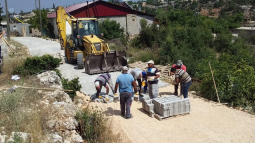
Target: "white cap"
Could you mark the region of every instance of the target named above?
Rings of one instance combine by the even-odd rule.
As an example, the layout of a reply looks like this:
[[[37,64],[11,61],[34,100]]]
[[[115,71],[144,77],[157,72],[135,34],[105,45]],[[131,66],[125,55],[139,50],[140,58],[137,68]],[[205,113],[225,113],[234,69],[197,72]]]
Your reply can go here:
[[[154,62],[155,61],[151,60],[146,63],[151,64],[149,63],[154,64]]]
[[[129,70],[127,66],[123,66],[122,69],[122,71],[128,71]]]
[[[94,83],[96,87],[100,87],[99,81],[98,81],[94,82]]]

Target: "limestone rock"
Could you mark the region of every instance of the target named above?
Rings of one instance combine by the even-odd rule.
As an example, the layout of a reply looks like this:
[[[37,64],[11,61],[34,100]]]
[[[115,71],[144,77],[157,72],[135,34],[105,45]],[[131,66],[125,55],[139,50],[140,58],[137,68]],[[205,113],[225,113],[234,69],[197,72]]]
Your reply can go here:
[[[81,136],[74,130],[70,132],[72,132],[72,133],[71,137],[73,142],[76,143],[83,143],[83,140]]]
[[[50,140],[54,143],[62,143],[63,141],[62,142],[63,138],[56,132],[54,134],[50,134]]]
[[[73,116],[73,118],[76,114],[76,111],[80,110],[78,108],[78,107],[73,104],[62,102],[54,102],[53,104],[53,108],[57,113],[59,115],[68,116],[66,117]]]
[[[55,71],[48,71],[43,73],[42,73],[38,75],[37,74],[37,78],[41,81],[39,82],[43,85],[45,85],[56,88],[62,88],[62,85],[60,77],[57,75]]]
[[[0,133],[0,143],[5,143],[6,141],[7,136],[5,135],[1,135]]]
[[[6,141],[9,142],[13,142],[14,140],[15,135],[17,135],[23,139],[23,142],[32,143],[32,139],[30,134],[23,132],[12,132],[11,137]]]

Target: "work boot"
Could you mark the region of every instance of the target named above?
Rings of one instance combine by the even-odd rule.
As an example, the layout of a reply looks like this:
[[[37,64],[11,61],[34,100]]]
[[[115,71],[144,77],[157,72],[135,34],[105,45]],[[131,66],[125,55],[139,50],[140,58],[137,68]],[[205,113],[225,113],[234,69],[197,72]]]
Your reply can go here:
[[[174,92],[174,95],[178,96],[178,92]]]
[[[128,119],[133,118],[133,116],[134,115],[130,114],[131,115],[125,118]]]

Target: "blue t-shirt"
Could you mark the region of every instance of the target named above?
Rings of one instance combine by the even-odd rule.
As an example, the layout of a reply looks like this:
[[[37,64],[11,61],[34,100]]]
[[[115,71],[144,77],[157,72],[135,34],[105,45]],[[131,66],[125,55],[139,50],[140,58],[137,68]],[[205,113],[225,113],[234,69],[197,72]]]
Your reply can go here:
[[[119,83],[119,91],[120,93],[125,91],[128,92],[132,92],[133,90],[132,81],[133,83],[134,79],[132,75],[127,73],[126,74],[122,74],[118,76],[116,82]]]

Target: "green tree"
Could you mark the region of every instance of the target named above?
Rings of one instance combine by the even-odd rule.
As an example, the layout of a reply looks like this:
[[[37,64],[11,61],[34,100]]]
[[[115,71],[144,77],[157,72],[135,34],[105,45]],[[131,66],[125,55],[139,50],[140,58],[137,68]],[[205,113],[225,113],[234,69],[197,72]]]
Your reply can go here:
[[[27,22],[32,25],[29,27],[33,28],[37,28],[40,29],[40,19],[39,10],[33,10],[33,11],[35,14],[35,16],[31,18],[29,18],[31,19]],[[47,18],[47,10],[44,9],[42,10],[41,11],[42,27],[43,30],[47,30],[48,21]]]
[[[55,4],[53,2],[53,7],[51,8],[55,9]]]
[[[106,39],[110,39],[119,38],[123,35],[124,31],[124,28],[121,28],[120,24],[113,20],[107,19],[101,23],[99,23],[99,29],[101,33],[104,33],[104,38]]]

